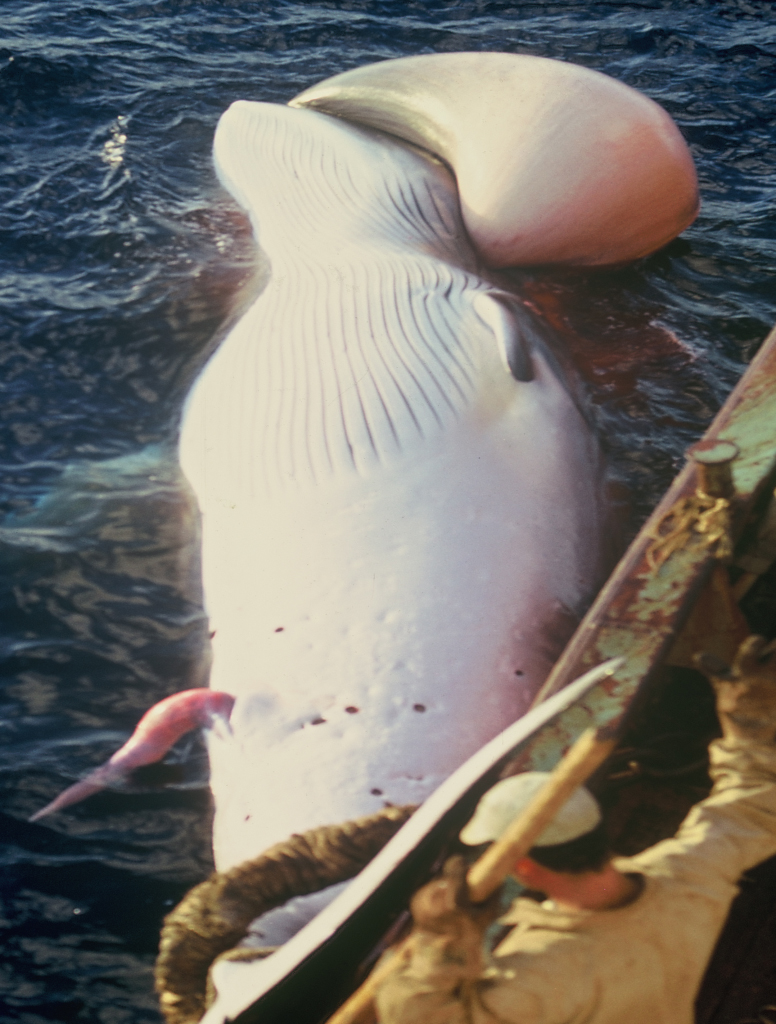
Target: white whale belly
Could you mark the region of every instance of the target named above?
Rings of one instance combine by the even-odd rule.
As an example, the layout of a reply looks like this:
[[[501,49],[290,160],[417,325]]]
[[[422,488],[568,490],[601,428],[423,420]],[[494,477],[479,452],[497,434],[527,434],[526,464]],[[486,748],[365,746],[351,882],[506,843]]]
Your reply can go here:
[[[214,638],[211,686],[237,696],[230,731],[210,733],[211,782],[216,804],[214,847],[219,870],[249,858],[293,832],[371,812],[388,803],[420,802],[465,758],[523,712],[559,650],[553,623],[584,606],[600,570],[600,470],[598,450],[582,416],[527,327],[519,343],[529,355],[533,379],[517,380],[508,371],[503,350],[513,323],[480,276],[458,215],[454,181],[438,163],[398,143],[359,131],[321,115],[258,104],[238,104],[223,118],[216,141],[216,161],[225,183],[250,211],[273,268],[268,286],[206,367],[186,405],[181,435],[181,463],[197,494],[203,517],[203,581]]]

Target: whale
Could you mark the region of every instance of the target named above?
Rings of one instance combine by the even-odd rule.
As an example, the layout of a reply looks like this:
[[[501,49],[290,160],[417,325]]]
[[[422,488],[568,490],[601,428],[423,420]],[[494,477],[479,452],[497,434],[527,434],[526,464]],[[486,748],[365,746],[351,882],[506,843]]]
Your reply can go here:
[[[61,809],[130,768],[156,758],[189,721],[206,729],[214,803],[213,846],[216,868],[224,872],[295,832],[425,800],[461,763],[525,711],[604,576],[609,560],[605,459],[579,388],[542,320],[503,283],[496,268],[540,263],[591,266],[621,263],[655,250],[684,228],[697,211],[697,185],[689,152],[672,120],[653,101],[599,74],[554,61],[500,54],[448,54],[388,61],[336,77],[302,94],[288,106],[238,100],[220,117],[213,155],[219,179],[249,217],[268,268],[262,289],[201,371],[182,409],[178,457],[201,513],[203,591],[213,640],[209,690],[187,691],[144,725],[143,737],[35,816]]]
[[[251,216],[272,270],[266,289],[217,351],[195,385],[183,413],[179,459],[202,510],[203,585],[214,639],[210,687],[235,696],[229,733],[211,733],[208,743],[215,806],[214,849],[218,868],[228,868],[296,831],[375,812],[386,804],[420,803],[467,757],[525,711],[558,652],[558,632],[581,611],[600,575],[603,464],[595,437],[528,311],[482,276],[459,215],[455,182],[442,164],[403,144],[316,112],[238,101],[221,119],[214,144],[220,179]]]

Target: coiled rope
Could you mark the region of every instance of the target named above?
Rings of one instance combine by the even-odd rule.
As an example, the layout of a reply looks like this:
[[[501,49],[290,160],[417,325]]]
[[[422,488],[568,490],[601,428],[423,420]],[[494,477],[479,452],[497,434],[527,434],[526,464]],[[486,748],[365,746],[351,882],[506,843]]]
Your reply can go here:
[[[208,972],[215,959],[238,944],[246,934],[252,921],[266,912],[282,905],[295,896],[308,895],[353,877],[370,861],[407,820],[415,809],[414,804],[401,807],[389,807],[378,813],[342,824],[317,828],[290,838],[270,848],[260,856],[223,873],[217,872],[188,892],[181,902],[164,920],[155,972],[156,987],[167,1024],[196,1024],[207,1009]]]
[[[651,570],[659,569],[674,552],[685,547],[693,533],[701,535],[705,546],[711,550],[715,558],[722,560],[729,558],[732,552],[730,502],[724,498],[712,497],[698,490],[695,494],[680,500],[667,512],[651,533],[652,543],[646,554],[647,563]]]

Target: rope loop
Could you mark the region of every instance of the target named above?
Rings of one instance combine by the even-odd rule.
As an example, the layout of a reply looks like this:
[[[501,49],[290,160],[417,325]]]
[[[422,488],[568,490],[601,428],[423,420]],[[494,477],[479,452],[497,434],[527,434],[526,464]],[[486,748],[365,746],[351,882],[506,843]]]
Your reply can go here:
[[[155,972],[156,988],[167,1024],[196,1024],[207,1009],[208,972],[215,959],[236,946],[246,934],[252,921],[296,896],[313,893],[357,875],[408,819],[415,809],[414,804],[401,807],[389,807],[375,814],[341,824],[321,827],[296,835],[270,848],[257,858],[239,865],[226,872],[217,872],[188,892],[181,902],[164,920]]]
[[[717,498],[698,492],[677,502],[666,514],[651,533],[653,543],[645,554],[650,570],[658,570],[672,554],[686,545],[693,533],[700,535],[706,547],[712,550],[715,558],[722,560],[732,555],[730,504],[727,498]]]

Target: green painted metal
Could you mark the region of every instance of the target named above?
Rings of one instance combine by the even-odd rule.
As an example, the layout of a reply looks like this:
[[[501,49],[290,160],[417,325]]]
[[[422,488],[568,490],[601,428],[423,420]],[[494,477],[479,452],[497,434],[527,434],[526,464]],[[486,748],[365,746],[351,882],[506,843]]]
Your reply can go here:
[[[544,730],[516,760],[510,770],[550,769],[584,729],[592,725],[618,727],[629,711],[637,695],[649,685],[686,620],[715,563],[715,555],[701,535],[691,531],[682,547],[668,556],[662,565],[654,566],[647,557],[661,522],[697,491],[698,470],[690,460],[631,545],[569,643],[536,700],[544,699],[596,664],[620,655],[627,661],[614,677],[593,689],[581,702]],[[761,507],[758,499],[765,489],[773,489],[776,472],[776,333],[774,329],[704,436],[704,440],[732,440],[741,451],[732,466],[736,494],[731,503],[731,538],[735,544]]]

